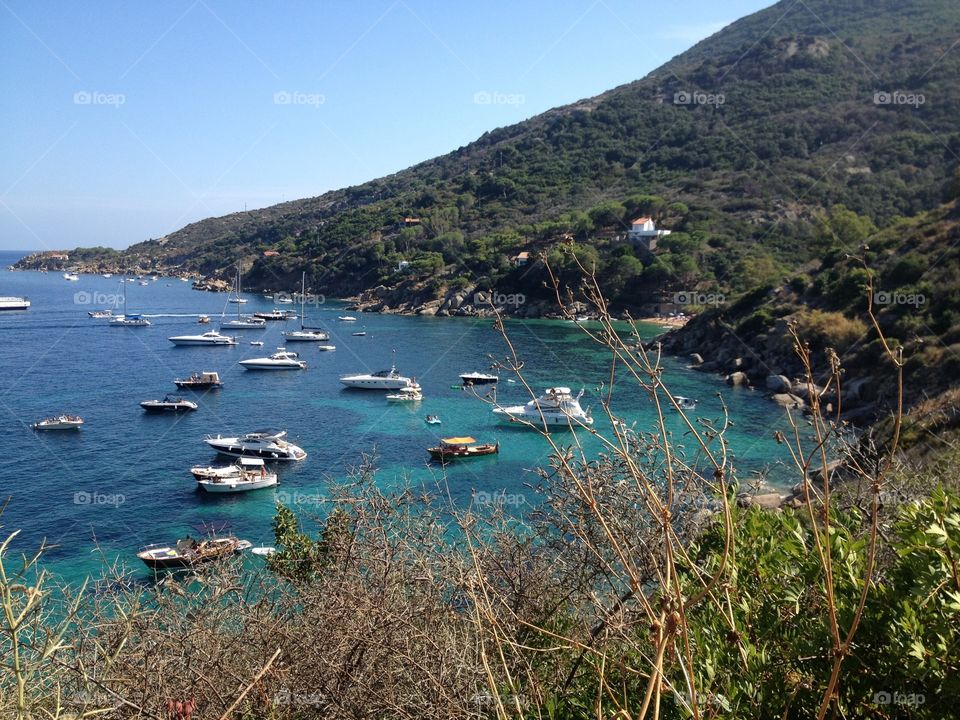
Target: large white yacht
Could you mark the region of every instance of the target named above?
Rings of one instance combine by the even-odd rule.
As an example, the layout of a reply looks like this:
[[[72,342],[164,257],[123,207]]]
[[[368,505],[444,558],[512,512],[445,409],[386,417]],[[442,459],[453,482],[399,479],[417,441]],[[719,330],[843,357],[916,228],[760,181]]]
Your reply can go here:
[[[208,436],[203,439],[220,454],[236,457],[256,457],[270,461],[297,461],[305,459],[307,455],[303,449],[284,440],[287,431],[269,430],[260,430],[237,437]]]
[[[593,420],[588,411],[583,410],[579,401],[583,394],[583,389],[576,397],[572,395],[570,388],[562,387],[547,388],[541,396],[523,405],[506,407],[496,406],[493,411],[503,422],[528,422],[535,426],[572,426],[589,426],[593,424]]]
[[[0,298],[0,310],[27,310],[30,306],[30,302],[27,298],[21,297],[5,296]]]
[[[209,331],[199,335],[186,335],[169,337],[168,340],[179,346],[203,346],[236,345],[237,341],[234,337],[223,335],[216,331]]]
[[[384,370],[368,374],[345,375],[340,377],[340,382],[349,388],[380,390],[399,390],[415,384],[413,378],[402,376],[393,365],[389,370]]]
[[[307,367],[307,363],[299,358],[297,353],[288,351],[284,348],[280,347],[277,351],[268,357],[262,358],[252,358],[240,361],[239,364],[250,370],[290,370],[303,369]]]

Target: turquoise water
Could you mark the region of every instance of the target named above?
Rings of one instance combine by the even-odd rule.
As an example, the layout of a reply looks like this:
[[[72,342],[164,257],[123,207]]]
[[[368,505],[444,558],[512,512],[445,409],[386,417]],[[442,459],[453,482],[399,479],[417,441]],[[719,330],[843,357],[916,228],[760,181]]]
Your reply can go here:
[[[386,488],[407,482],[448,488],[455,503],[467,505],[478,491],[534,500],[527,487],[550,451],[547,442],[532,432],[496,424],[488,404],[452,387],[462,372],[487,369],[489,355],[504,356],[507,348],[489,319],[411,317],[364,315],[353,325],[335,320],[344,310],[334,302],[308,309],[309,324],[328,327],[336,352],[322,353],[312,344],[291,344],[310,364],[304,372],[261,373],[245,371],[236,361],[263,355],[282,344],[281,331],[294,323],[268,323],[266,330],[241,330],[238,347],[173,347],[167,336],[204,331],[195,314],[221,315],[227,295],[192,291],[190,284],[165,277],[144,287],[128,282],[128,310],[154,316],[149,328],[119,328],[87,317],[86,297],[101,293],[101,301],[118,292],[118,280],[89,275],[70,283],[58,273],[0,272],[0,295],[28,295],[34,304],[27,313],[0,313],[0,410],[2,414],[0,494],[10,500],[2,519],[5,529],[23,528],[15,548],[26,552],[44,540],[57,546],[47,555],[48,568],[70,581],[101,568],[98,545],[108,557],[130,558],[139,546],[216,527],[263,544],[272,544],[270,524],[276,498],[284,499],[304,514],[323,512],[317,502],[331,482],[345,477],[364,452],[377,454],[377,482]],[[309,455],[304,462],[279,466],[280,487],[225,498],[202,495],[188,471],[190,466],[221,461],[201,440],[208,433],[243,432],[267,426],[283,428]],[[678,359],[666,359],[666,379],[674,393],[700,399],[696,415],[720,418],[720,391],[736,424],[729,436],[741,477],[786,459],[772,439],[773,430],[787,427],[784,413],[757,392],[728,388],[719,378],[687,370]],[[608,356],[572,324],[549,321],[510,321],[507,328],[533,386],[561,385],[587,389],[583,403],[594,407],[598,430],[610,429],[597,400],[597,387],[608,375]],[[387,404],[381,393],[343,390],[338,375],[388,368],[394,348],[399,369],[421,382],[426,399],[415,407]],[[226,384],[223,391],[184,395],[200,402],[199,411],[174,417],[146,415],[137,403],[176,391],[171,379],[200,370],[217,370]],[[426,447],[451,434],[469,434],[482,441],[501,441],[501,455],[440,468],[429,464]],[[655,429],[650,398],[625,384],[615,404],[618,413],[641,429]],[[82,414],[88,424],[77,433],[34,433],[26,424],[59,412]],[[500,381],[498,400],[505,405],[526,401],[522,386]],[[243,312],[272,308],[272,302],[251,294]],[[424,424],[425,414],[441,415],[442,426]],[[0,254],[3,268],[16,258]],[[651,326],[644,331],[652,338],[660,329]],[[679,421],[671,420],[678,435],[684,431]],[[250,340],[263,340],[264,347],[250,347]],[[364,328],[365,338],[350,335]]]

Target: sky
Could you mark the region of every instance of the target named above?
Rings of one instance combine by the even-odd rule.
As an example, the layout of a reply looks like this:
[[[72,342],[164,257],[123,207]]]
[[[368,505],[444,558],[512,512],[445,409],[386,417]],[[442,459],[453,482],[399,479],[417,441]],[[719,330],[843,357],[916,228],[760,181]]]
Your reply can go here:
[[[0,0],[0,249],[66,249],[97,244],[121,248],[146,239],[160,237],[197,220],[319,194],[380,177],[467,144],[485,132],[633,81],[735,20],[771,4],[770,0],[676,0],[668,4],[634,0],[493,0],[483,3],[442,0],[333,0],[258,2],[250,0],[166,0],[161,3]]]

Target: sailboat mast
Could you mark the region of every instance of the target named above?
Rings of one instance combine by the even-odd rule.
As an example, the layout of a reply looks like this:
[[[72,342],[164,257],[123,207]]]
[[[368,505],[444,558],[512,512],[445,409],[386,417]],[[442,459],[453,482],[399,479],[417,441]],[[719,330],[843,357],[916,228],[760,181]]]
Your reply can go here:
[[[305,293],[305,271],[302,272],[301,291],[301,311],[300,320],[301,332],[305,329],[304,323],[305,317],[304,309]]]

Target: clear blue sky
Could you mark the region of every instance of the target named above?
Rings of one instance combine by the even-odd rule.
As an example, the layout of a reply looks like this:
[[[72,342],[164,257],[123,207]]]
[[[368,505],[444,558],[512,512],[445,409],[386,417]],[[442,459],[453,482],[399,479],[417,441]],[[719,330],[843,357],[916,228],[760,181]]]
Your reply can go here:
[[[167,0],[163,2],[0,0],[0,136],[0,249],[61,248],[99,244],[118,247],[165,234],[202,218],[309,196],[381,176],[467,144],[485,132],[636,79],[733,20],[771,4],[770,0],[643,2],[635,0],[548,0],[470,3],[446,0],[353,0],[286,2]]]

